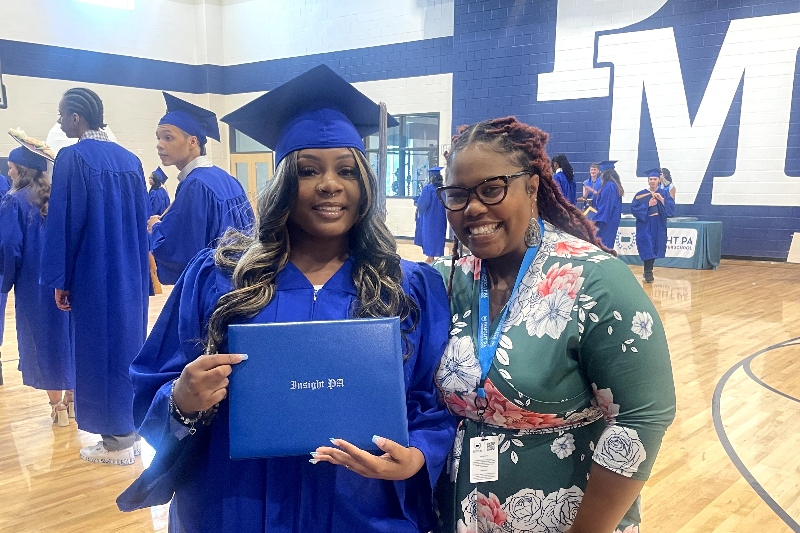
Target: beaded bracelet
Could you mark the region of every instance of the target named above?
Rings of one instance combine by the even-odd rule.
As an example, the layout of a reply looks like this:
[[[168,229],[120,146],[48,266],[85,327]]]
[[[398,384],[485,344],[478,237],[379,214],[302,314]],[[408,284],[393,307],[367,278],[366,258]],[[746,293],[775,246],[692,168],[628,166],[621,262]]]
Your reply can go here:
[[[169,400],[169,406],[170,414],[183,425],[189,428],[189,434],[192,435],[196,432],[195,424],[203,419],[207,412],[208,411],[200,411],[193,417],[188,417],[180,411],[174,399],[174,390],[177,380],[174,380],[172,384]],[[204,425],[206,426],[210,420],[208,422],[204,421]]]

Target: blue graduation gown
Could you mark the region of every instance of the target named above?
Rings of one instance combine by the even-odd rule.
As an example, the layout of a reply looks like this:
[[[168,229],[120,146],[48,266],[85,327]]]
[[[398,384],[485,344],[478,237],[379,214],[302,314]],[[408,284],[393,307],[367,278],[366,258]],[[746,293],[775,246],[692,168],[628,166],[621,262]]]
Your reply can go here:
[[[420,213],[418,205],[419,197],[414,198],[415,212],[415,230],[413,242],[414,245],[422,247],[423,245],[423,225],[422,214]]]
[[[0,289],[5,296],[13,286],[15,294],[16,324],[19,358],[18,369],[22,372],[23,384],[42,390],[69,390],[74,388],[75,370],[69,335],[69,313],[63,312],[55,306],[53,289],[40,285],[39,280],[44,219],[39,213],[39,209],[28,200],[28,188],[7,194],[0,204],[0,271],[3,280]]]
[[[241,184],[232,176],[218,167],[197,167],[178,186],[174,202],[160,222],[154,225],[150,237],[151,249],[157,265],[158,278],[162,284],[174,285],[185,268],[194,256],[203,249],[210,246],[230,228],[249,231],[254,223],[254,215],[252,207]]]
[[[421,245],[424,255],[431,257],[440,257],[444,255],[445,241],[447,227],[446,210],[437,197],[436,192],[437,187],[433,184],[427,184],[423,189],[418,200],[418,208],[420,215],[418,222],[418,227],[421,227],[422,241]]]
[[[4,175],[0,173],[0,200],[6,195],[10,188],[10,180]],[[4,317],[8,297],[7,293],[0,293],[0,317]],[[2,345],[4,332],[4,319],[0,319],[0,346]]]
[[[144,342],[146,336],[149,283],[148,245],[146,225],[149,209],[143,170],[139,159],[129,151],[112,142],[85,139],[59,151],[53,171],[51,198],[45,228],[40,283],[46,286],[71,291],[71,333],[74,345],[76,380],[75,384],[77,421],[79,428],[92,433],[119,435],[134,431],[132,411],[133,390],[127,369]]]
[[[593,219],[595,224],[598,229],[597,234],[606,247],[613,249],[621,216],[622,201],[617,184],[611,180],[602,185],[600,190],[595,198],[594,207],[597,211]]]
[[[150,216],[157,215],[162,215],[169,206],[170,204],[170,199],[166,190],[162,186],[158,189],[152,190],[149,193]]]
[[[214,266],[212,250],[205,250],[193,260],[173,290],[142,351],[130,367],[135,389],[134,410],[140,433],[157,451],[151,466],[116,500],[121,510],[130,510],[167,502],[173,496],[170,513],[170,531],[237,533],[262,532],[428,532],[434,525],[431,506],[432,492],[454,437],[456,420],[438,403],[433,376],[445,347],[450,320],[447,299],[441,277],[429,266],[403,261],[403,289],[418,305],[421,317],[415,328],[406,337],[412,348],[404,364],[410,444],[424,454],[427,464],[409,480],[396,482],[367,479],[341,467],[323,463],[311,465],[308,456],[233,461],[229,457],[228,401],[223,401],[210,426],[198,426],[193,436],[169,415],[169,398],[172,384],[185,365],[200,355],[202,348],[196,340],[203,338],[205,324],[220,296],[231,290],[231,280]],[[254,317],[237,322],[252,323],[345,319],[356,297],[349,260],[316,294],[310,282],[291,262],[277,275],[277,291],[271,302]],[[253,406],[254,416],[282,416],[269,410],[269,395],[276,391],[265,391],[264,404]],[[401,326],[409,329],[409,318]],[[219,351],[226,352],[226,342]]]
[[[574,206],[576,202],[576,186],[574,180],[570,182],[563,171],[559,171],[554,174],[553,178],[559,187],[563,197],[569,201]]]
[[[664,203],[658,202],[652,207],[648,205],[650,200],[654,195],[648,188],[637,193],[631,203],[631,213],[636,217],[636,242],[639,255],[642,260],[656,259],[665,257],[667,240],[667,218],[674,215],[675,207],[674,199],[670,195],[668,189],[658,188],[657,192],[664,198]]]

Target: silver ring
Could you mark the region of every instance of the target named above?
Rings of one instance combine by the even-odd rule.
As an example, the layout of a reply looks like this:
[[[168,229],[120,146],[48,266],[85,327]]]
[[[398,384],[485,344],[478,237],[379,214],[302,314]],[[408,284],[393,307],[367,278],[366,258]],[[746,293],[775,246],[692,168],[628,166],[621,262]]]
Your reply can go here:
[[[350,466],[349,465],[345,465],[343,466],[347,469],[350,469]]]

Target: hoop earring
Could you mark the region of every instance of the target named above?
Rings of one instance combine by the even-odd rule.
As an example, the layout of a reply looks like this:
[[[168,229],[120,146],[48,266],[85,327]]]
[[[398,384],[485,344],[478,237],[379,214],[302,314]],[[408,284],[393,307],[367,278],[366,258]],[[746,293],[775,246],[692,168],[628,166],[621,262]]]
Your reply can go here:
[[[525,244],[529,247],[534,247],[540,244],[542,240],[541,229],[537,217],[532,217],[529,222],[524,238]]]

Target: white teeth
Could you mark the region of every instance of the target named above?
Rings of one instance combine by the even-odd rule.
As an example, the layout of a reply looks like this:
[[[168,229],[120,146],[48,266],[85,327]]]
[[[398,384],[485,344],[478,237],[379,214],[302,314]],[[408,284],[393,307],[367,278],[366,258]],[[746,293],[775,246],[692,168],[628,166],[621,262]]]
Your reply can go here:
[[[338,212],[343,210],[343,207],[339,206],[340,207],[332,206],[321,206],[316,208],[318,210],[326,212]]]
[[[498,222],[493,224],[489,224],[480,226],[472,227],[469,232],[473,235],[483,235],[488,234],[494,232],[499,226]]]

